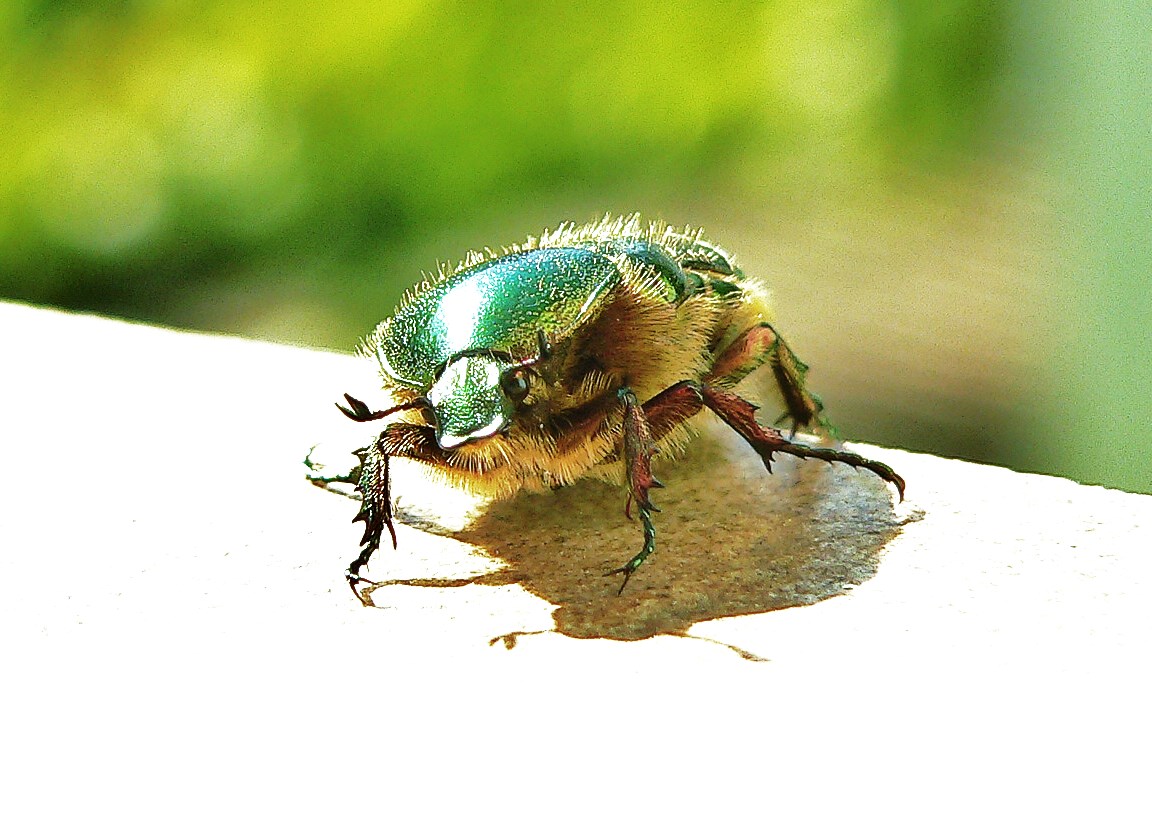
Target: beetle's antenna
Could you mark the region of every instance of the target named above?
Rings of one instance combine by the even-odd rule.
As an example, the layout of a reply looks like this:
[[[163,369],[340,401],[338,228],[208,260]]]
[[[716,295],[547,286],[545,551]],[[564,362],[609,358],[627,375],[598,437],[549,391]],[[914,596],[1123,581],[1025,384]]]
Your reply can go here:
[[[370,411],[366,404],[347,393],[344,396],[351,408],[338,403],[336,405],[341,412],[352,420],[359,422],[365,422],[377,420],[398,412],[409,410],[425,408],[428,404],[424,398],[420,397],[408,402],[380,411]]]

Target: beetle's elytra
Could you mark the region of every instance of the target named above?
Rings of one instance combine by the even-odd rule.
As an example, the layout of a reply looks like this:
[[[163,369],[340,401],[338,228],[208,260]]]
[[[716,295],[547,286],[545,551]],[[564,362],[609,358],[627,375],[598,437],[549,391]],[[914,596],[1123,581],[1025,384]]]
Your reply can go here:
[[[351,587],[365,605],[361,574],[387,528],[395,547],[388,464],[393,455],[423,461],[462,486],[488,495],[508,496],[522,489],[554,489],[591,474],[623,485],[639,513],[644,538],[640,552],[609,574],[623,575],[620,591],[656,546],[650,489],[662,486],[651,472],[654,453],[682,449],[691,436],[690,420],[705,408],[715,413],[753,447],[770,470],[776,452],[865,468],[904,492],[904,481],[889,466],[840,449],[808,446],[753,419],[756,407],[730,390],[747,375],[767,362],[786,407],[780,418],[793,429],[824,424],[821,401],[805,387],[806,368],[772,326],[767,290],[739,269],[730,255],[695,231],[655,223],[646,226],[633,216],[579,226],[567,225],[502,252],[473,253],[457,267],[409,291],[392,317],[382,321],[361,348],[380,367],[387,406],[377,411],[350,395],[340,409],[354,421],[367,422],[402,413],[405,419],[389,422],[372,444],[355,452],[361,464],[343,477],[310,476],[318,485],[341,480],[357,486],[363,504],[355,519],[365,523],[361,552],[345,573]]]

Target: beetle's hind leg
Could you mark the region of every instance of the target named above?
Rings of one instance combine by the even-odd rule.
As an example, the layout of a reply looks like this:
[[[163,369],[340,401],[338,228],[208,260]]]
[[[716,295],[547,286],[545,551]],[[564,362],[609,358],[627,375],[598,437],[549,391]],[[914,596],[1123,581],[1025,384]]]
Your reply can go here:
[[[773,456],[776,452],[786,453],[801,458],[814,458],[829,462],[839,462],[870,471],[896,487],[902,501],[905,488],[905,481],[889,466],[848,451],[809,446],[793,442],[784,436],[779,430],[759,424],[753,417],[757,407],[740,397],[712,386],[704,385],[700,390],[704,405],[714,412],[751,445],[761,457],[770,473]]]
[[[705,382],[722,388],[730,388],[765,363],[769,364],[786,407],[785,411],[775,423],[790,420],[793,436],[798,429],[816,424],[832,435],[836,435],[835,429],[821,416],[823,405],[819,397],[807,389],[806,383],[807,365],[800,360],[775,329],[769,323],[761,323],[747,330],[722,352],[705,378]]]

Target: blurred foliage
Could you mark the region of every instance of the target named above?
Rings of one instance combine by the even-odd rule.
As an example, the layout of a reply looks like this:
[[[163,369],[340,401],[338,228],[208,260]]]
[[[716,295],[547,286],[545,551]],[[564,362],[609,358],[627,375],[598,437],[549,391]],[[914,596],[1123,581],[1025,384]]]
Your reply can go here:
[[[773,282],[790,337],[837,393],[835,416],[857,436],[1152,491],[1151,444],[1135,432],[1114,446],[1069,441],[1068,426],[1087,439],[1105,416],[1151,416],[1147,349],[1148,196],[1148,11],[1132,0],[1106,11],[1091,4],[957,0],[847,0],[534,2],[227,0],[8,0],[0,6],[0,296],[167,323],[348,349],[436,259],[458,259],[470,247],[508,243],[561,220],[637,210],[678,223],[699,223]],[[1112,297],[1066,327],[1067,312],[1102,289]],[[1062,213],[1085,219],[1088,229],[1052,221]]]
[[[499,214],[557,191],[592,195],[626,181],[635,189],[699,189],[715,169],[751,159],[762,172],[787,151],[821,138],[854,164],[879,164],[886,156],[927,155],[970,141],[988,98],[999,50],[1000,18],[989,0],[949,0],[928,4],[866,0],[709,3],[644,0],[571,3],[335,0],[331,3],[146,0],[113,3],[10,0],[0,22],[4,61],[0,84],[6,151],[0,163],[0,288],[4,295],[177,322],[173,292],[265,263],[356,258],[486,213]]]

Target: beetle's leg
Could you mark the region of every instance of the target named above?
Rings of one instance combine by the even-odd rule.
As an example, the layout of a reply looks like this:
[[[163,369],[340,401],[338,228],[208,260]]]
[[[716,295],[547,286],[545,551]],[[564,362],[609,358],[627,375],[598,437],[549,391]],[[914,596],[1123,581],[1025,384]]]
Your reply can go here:
[[[699,384],[689,379],[678,383],[661,392],[644,403],[643,412],[653,439],[657,441],[677,426],[696,415],[704,405]]]
[[[426,426],[398,423],[389,425],[371,445],[355,452],[361,464],[352,471],[357,474],[357,486],[361,496],[361,508],[352,521],[363,521],[366,529],[360,542],[362,550],[346,571],[346,578],[353,592],[365,606],[372,606],[371,601],[358,585],[371,582],[361,575],[373,553],[379,548],[383,532],[387,528],[394,548],[398,547],[390,493],[389,459],[394,455],[421,460],[443,463],[443,452],[435,443],[433,430]]]
[[[308,471],[305,478],[314,485],[320,487],[342,496],[349,496],[346,492],[330,486],[337,483],[343,483],[353,485],[358,485],[360,476],[360,466],[355,467],[347,474],[331,476],[321,475],[320,471],[323,469],[323,465],[312,460],[312,454],[317,446],[313,445],[303,462]]]
[[[634,393],[629,389],[619,389],[618,397],[624,406],[624,456],[629,489],[628,507],[636,499],[644,532],[644,545],[640,552],[623,566],[606,574],[624,574],[624,579],[617,594],[622,592],[629,578],[653,551],[655,546],[655,530],[650,513],[660,510],[651,503],[648,492],[652,487],[664,487],[651,473],[651,458],[656,450],[654,442],[697,413],[703,406],[700,388],[695,382],[686,380],[678,383],[661,392],[640,406]]]
[[[382,447],[383,434],[369,446],[354,452],[360,460],[358,486],[361,496],[361,507],[352,521],[363,521],[366,527],[360,543],[363,548],[357,558],[351,562],[346,571],[346,579],[353,592],[365,606],[371,606],[371,601],[360,591],[359,584],[369,582],[359,574],[366,566],[371,556],[379,547],[382,533],[385,528],[389,531],[394,548],[398,547],[393,519],[390,492],[389,457]]]
[[[705,405],[714,412],[748,442],[759,454],[770,473],[773,453],[780,452],[803,458],[814,458],[829,462],[841,462],[856,468],[866,469],[895,486],[903,500],[905,481],[887,465],[847,451],[826,448],[812,447],[792,442],[778,430],[758,424],[753,416],[757,407],[736,395],[705,384],[700,391]]]
[[[623,566],[605,573],[605,577],[620,574],[624,576],[616,595],[621,595],[631,576],[653,552],[655,547],[655,531],[651,516],[652,509],[640,506],[639,511],[644,533],[644,543],[640,551]]]
[[[651,398],[642,405],[643,413],[653,441],[658,441],[673,429],[694,416],[704,407],[698,383],[690,380],[686,380],[675,384]],[[625,510],[630,520],[631,494]]]
[[[371,606],[371,601],[359,588],[359,583],[370,583],[360,573],[379,546],[382,533],[385,528],[389,531],[394,549],[397,544],[390,497],[389,456],[398,455],[427,460],[434,459],[439,448],[424,430],[429,428],[408,424],[394,424],[387,427],[370,447],[354,451],[361,463],[346,476],[321,477],[311,459],[311,450],[304,463],[312,472],[308,477],[313,484],[331,490],[329,484],[342,482],[355,485],[361,494],[361,509],[352,520],[365,522],[365,531],[360,542],[362,550],[345,572],[351,590],[365,606]],[[378,411],[371,411],[364,402],[348,394],[344,394],[348,405],[335,404],[345,416],[356,422],[370,422],[403,411],[423,408],[427,403],[420,398]]]
[[[630,577],[655,548],[655,531],[651,516],[652,512],[660,510],[650,501],[649,492],[652,488],[664,487],[651,473],[651,458],[655,450],[651,430],[644,411],[632,389],[622,387],[616,395],[624,407],[623,426],[623,441],[626,475],[629,492],[629,502],[635,500],[640,515],[644,533],[644,543],[640,551],[624,565],[605,574],[610,575],[620,574],[624,576],[618,594],[622,593]]]
[[[728,389],[765,363],[769,363],[786,405],[786,411],[776,422],[791,419],[793,436],[797,429],[816,423],[835,436],[835,431],[827,421],[819,416],[824,408],[820,398],[806,388],[807,365],[800,360],[770,324],[762,323],[747,330],[722,352],[705,378],[705,383]]]

